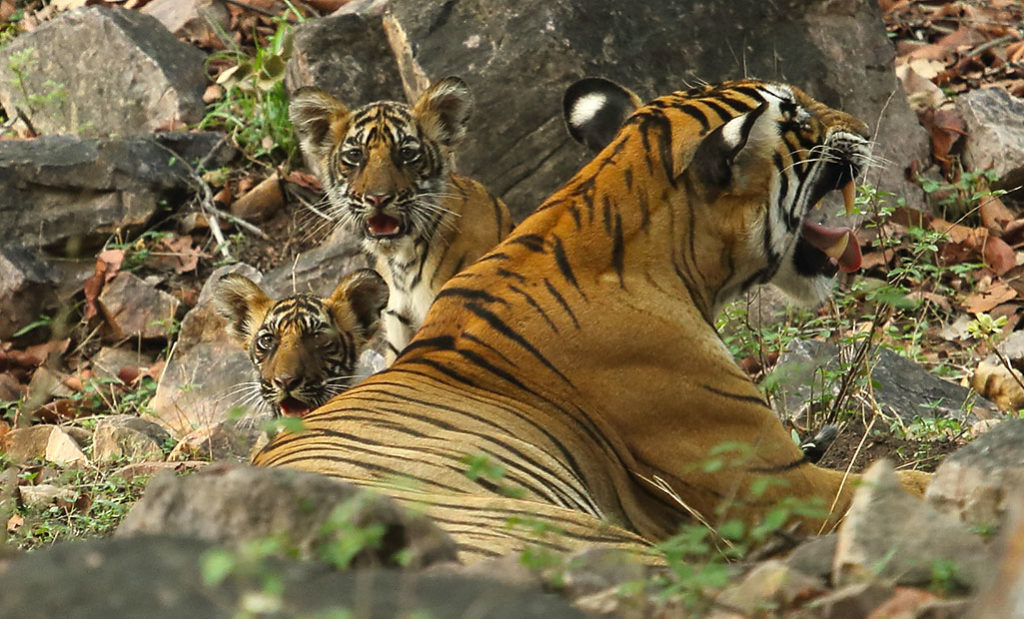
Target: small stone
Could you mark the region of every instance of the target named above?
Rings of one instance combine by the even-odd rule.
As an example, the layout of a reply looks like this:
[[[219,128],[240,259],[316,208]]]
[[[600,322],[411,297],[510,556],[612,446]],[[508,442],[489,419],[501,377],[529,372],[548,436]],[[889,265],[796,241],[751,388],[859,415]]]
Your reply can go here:
[[[60,499],[73,502],[76,498],[74,491],[68,488],[64,488],[49,484],[39,484],[34,486],[30,485],[19,486],[18,488],[21,500],[26,506],[32,508],[45,507]]]
[[[130,461],[155,461],[164,459],[162,445],[170,438],[167,432],[159,424],[131,415],[116,415],[104,418],[97,424],[93,437],[93,459],[98,462],[107,462],[123,459]]]
[[[982,540],[954,517],[942,513],[927,503],[913,497],[902,488],[899,479],[887,461],[879,460],[866,470],[845,517],[838,530],[836,551],[833,564],[833,578],[839,585],[885,578],[896,584],[911,585],[927,585],[932,582],[937,569],[947,570],[950,587],[971,589],[986,581],[992,574],[991,553]]]
[[[269,218],[284,205],[284,197],[281,190],[279,176],[275,172],[232,203],[230,208],[232,215],[251,221],[261,221]]]
[[[0,401],[18,401],[24,394],[24,390],[20,382],[14,376],[7,372],[0,373]]]
[[[66,432],[58,427],[54,427],[48,438],[45,454],[45,460],[64,467],[81,464],[86,464],[88,460],[76,441]]]
[[[790,609],[801,604],[805,601],[820,596],[828,590],[819,579],[800,572],[778,560],[768,560],[754,567],[743,579],[740,583],[727,587],[718,594],[715,599],[717,603],[751,613],[766,609]]]
[[[977,596],[968,616],[976,619],[1020,617],[1024,615],[1024,497],[1018,495],[1013,502],[1011,511],[1012,515],[1000,536],[997,547],[1002,549],[998,567],[995,571],[995,576]]]
[[[1024,406],[1024,389],[1020,386],[1024,381],[1024,377],[1018,369],[1009,370],[1001,364],[982,360],[971,375],[970,382],[971,386],[978,394],[994,403],[1001,411],[1016,411]]]
[[[47,446],[51,434],[56,427],[52,425],[38,425],[25,428],[14,429],[0,439],[0,452],[4,453],[7,458],[16,464],[26,464],[32,461],[45,459]]]
[[[74,392],[63,383],[64,376],[55,373],[45,366],[40,366],[34,371],[28,387],[28,401],[35,403],[44,403],[53,398],[70,398]]]
[[[113,331],[112,339],[119,340],[141,336],[146,339],[171,337],[171,329],[180,304],[178,299],[147,284],[132,273],[121,271],[106,286],[98,298],[105,317]]]
[[[805,574],[821,578],[823,582],[829,582],[836,548],[837,536],[833,533],[829,534],[812,537],[803,542],[798,546],[784,559],[785,563],[794,569]]]
[[[572,598],[593,594],[625,583],[642,581],[647,577],[646,568],[626,553],[599,547],[594,547],[575,552],[566,558],[566,568],[562,576],[566,594]]]
[[[26,250],[8,246],[0,246],[0,340],[11,338],[15,332],[28,325],[40,315],[43,311],[56,303],[51,276],[39,260]],[[0,169],[0,181],[5,179]],[[0,206],[0,214],[5,209]]]
[[[1003,521],[1007,503],[1013,495],[1024,488],[1024,450],[1020,449],[1024,442],[1024,419],[1008,419],[993,427],[973,441],[947,457],[936,471],[926,494],[928,501],[943,511],[954,514],[967,524],[987,527],[996,527]]]
[[[145,368],[152,364],[152,358],[135,350],[119,347],[104,347],[91,358],[91,367],[95,374],[101,378],[122,380],[122,368]]]
[[[181,438],[167,458],[171,461],[178,461],[195,459],[217,461],[232,460],[238,462],[246,462],[255,443],[264,433],[258,429],[247,431],[240,430],[232,422],[224,421],[208,427],[199,428]]]

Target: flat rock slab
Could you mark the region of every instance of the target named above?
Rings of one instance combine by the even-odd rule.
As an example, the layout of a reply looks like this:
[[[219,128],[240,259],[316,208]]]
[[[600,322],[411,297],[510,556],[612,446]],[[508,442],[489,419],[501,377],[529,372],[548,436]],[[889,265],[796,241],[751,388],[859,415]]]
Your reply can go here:
[[[27,619],[123,617],[215,619],[236,617],[245,606],[243,596],[264,591],[259,576],[270,574],[279,576],[283,591],[277,600],[279,611],[259,616],[300,616],[304,617],[357,616],[364,619],[391,619],[395,617],[463,617],[469,609],[480,619],[583,619],[588,616],[557,597],[534,590],[511,587],[486,578],[385,570],[330,571],[322,565],[267,557],[254,565],[255,575],[233,574],[217,587],[205,584],[199,567],[216,547],[200,540],[164,536],[62,543],[8,560],[3,571],[4,595],[0,597],[0,616]]]
[[[381,525],[387,528],[378,545],[369,544],[358,552],[353,561],[354,565],[396,565],[395,553],[403,551],[413,567],[455,560],[456,547],[453,541],[425,516],[406,510],[387,497],[316,474],[288,470],[226,465],[219,465],[185,477],[164,473],[154,478],[139,501],[128,514],[116,532],[119,537],[157,533],[193,537],[216,542],[241,544],[275,535],[284,536],[287,548],[293,548],[306,557],[317,557],[317,551],[350,528],[362,529]]]
[[[915,419],[957,419],[967,424],[1000,415],[992,404],[981,398],[973,399],[972,392],[961,386],[934,376],[913,362],[888,349],[880,349],[871,375],[874,382],[873,397],[884,415],[898,417],[906,426],[914,423]],[[783,353],[771,375],[771,380],[782,389],[784,409],[778,412],[786,419],[802,415],[806,405],[815,406],[810,398],[821,395],[823,381],[828,386],[832,397],[838,393],[839,383],[837,379],[824,380],[822,372],[834,377],[841,374],[839,363],[839,348],[834,344],[812,340],[794,340]],[[973,404],[968,414],[966,404]]]
[[[877,129],[879,161],[892,162],[871,171],[869,180],[917,205],[921,203],[919,192],[903,182],[902,167],[912,158],[927,160],[928,138],[907,103],[893,72],[893,53],[876,0],[837,3],[833,0],[733,0],[728,2],[624,3],[613,0],[526,0],[512,3],[496,0],[425,3],[418,0],[392,0],[384,20],[409,100],[430,82],[452,74],[465,78],[477,99],[466,142],[459,148],[459,171],[478,180],[507,203],[516,219],[523,219],[591,157],[569,138],[561,120],[561,96],[572,81],[587,76],[605,76],[630,87],[647,100],[704,81],[713,82],[750,76],[794,83],[825,103],[854,114]]]
[[[147,133],[171,127],[197,123],[203,117],[204,107],[201,97],[207,82],[202,51],[177,40],[156,18],[140,12],[102,6],[94,6],[66,12],[42,24],[32,32],[18,37],[0,51],[0,103],[12,114],[16,107],[29,116],[35,129],[42,134],[76,134],[84,136]]]
[[[110,336],[112,340],[119,341],[128,338],[141,338],[146,339],[165,338],[170,339],[175,320],[181,303],[176,297],[156,288],[132,273],[122,271],[106,284],[98,299],[99,305],[112,332]]]
[[[131,415],[113,415],[102,418],[97,424],[93,434],[93,459],[98,462],[107,462],[123,459],[133,462],[142,461],[157,461],[165,459],[162,449],[165,442],[170,438],[167,432],[157,423]]]
[[[1008,419],[991,428],[969,444],[948,456],[938,468],[926,493],[927,499],[943,511],[955,514],[966,523],[995,528],[1004,521],[1007,508],[1015,498],[1024,495],[1024,419]]]

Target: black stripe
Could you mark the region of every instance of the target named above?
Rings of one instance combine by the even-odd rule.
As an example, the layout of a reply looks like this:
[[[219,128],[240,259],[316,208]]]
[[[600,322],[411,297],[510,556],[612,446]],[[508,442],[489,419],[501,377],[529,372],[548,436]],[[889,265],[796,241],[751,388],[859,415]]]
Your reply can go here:
[[[612,264],[618,276],[620,289],[625,289],[624,280],[624,243],[622,225],[622,221],[620,213],[616,212],[614,230],[612,252]]]
[[[533,234],[524,234],[512,238],[507,242],[522,245],[531,251],[541,253],[545,251],[545,246],[543,237]]]
[[[526,301],[547,323],[552,330],[557,333],[559,332],[558,328],[552,321],[544,310],[536,301],[532,296],[525,291],[513,285],[509,285],[509,289],[523,297]]]
[[[756,404],[762,407],[767,407],[766,402],[760,396],[755,396],[736,394],[724,391],[721,390],[706,384],[702,384],[701,387],[705,390],[720,396],[737,401]]]
[[[486,321],[491,328],[501,335],[517,344],[528,352],[535,358],[556,374],[566,383],[572,386],[572,382],[556,367],[530,342],[520,334],[511,328],[498,316],[489,310],[475,303],[468,303],[464,307],[478,317]],[[517,380],[516,384],[522,385]]]
[[[557,266],[563,277],[586,299],[586,296],[580,288],[566,254],[563,245],[559,236],[552,234],[552,245],[553,255]]]
[[[544,283],[548,291],[562,307],[569,316],[573,322],[574,326],[578,329],[580,328],[580,324],[571,308],[565,299],[551,283],[547,278],[544,278]]]
[[[459,287],[446,287],[439,292],[435,299],[451,297],[466,299],[473,302],[479,302],[500,304],[509,307],[509,303],[505,300],[480,289]]]

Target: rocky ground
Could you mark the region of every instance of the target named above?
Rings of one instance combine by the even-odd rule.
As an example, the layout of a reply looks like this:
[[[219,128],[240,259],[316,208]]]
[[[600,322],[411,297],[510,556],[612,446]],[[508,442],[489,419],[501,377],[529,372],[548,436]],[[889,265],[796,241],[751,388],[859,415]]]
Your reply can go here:
[[[1024,137],[1024,36],[1021,4],[1005,0],[910,1],[809,2],[800,16],[754,0],[696,6],[624,5],[605,0],[299,2],[195,0],[0,1],[0,218],[7,232],[0,244],[0,508],[8,543],[0,550],[1,616],[104,615],[139,603],[177,617],[186,598],[201,616],[324,612],[380,599],[439,617],[476,602],[482,616],[613,614],[626,616],[1001,617],[1021,613],[1023,506],[1013,495],[1024,480],[1019,415],[1024,402],[1022,325]],[[222,462],[244,460],[256,434],[234,428],[249,361],[229,342],[207,303],[209,285],[225,272],[245,271],[274,293],[332,290],[339,274],[366,263],[353,241],[319,216],[319,186],[306,174],[286,119],[287,92],[314,83],[353,103],[409,96],[448,73],[466,78],[478,104],[459,167],[499,192],[520,220],[587,158],[560,126],[560,92],[578,76],[604,74],[651,96],[692,82],[753,75],[792,82],[877,126],[879,162],[858,195],[864,270],[840,283],[835,302],[815,312],[792,310],[766,291],[728,308],[719,321],[725,341],[801,439],[830,422],[841,429],[823,464],[858,471],[877,459],[937,472],[927,503],[910,501],[891,485],[891,471],[880,465],[838,532],[800,543],[779,524],[734,536],[693,525],[664,550],[669,569],[651,571],[596,551],[572,558],[516,557],[476,568],[444,567],[447,543],[428,523],[300,476],[232,468]],[[416,568],[398,575],[366,569],[345,575],[323,566],[390,566],[398,548]],[[115,540],[85,544],[54,543],[111,534],[130,510]],[[145,583],[119,592],[93,585],[101,572],[112,583]]]

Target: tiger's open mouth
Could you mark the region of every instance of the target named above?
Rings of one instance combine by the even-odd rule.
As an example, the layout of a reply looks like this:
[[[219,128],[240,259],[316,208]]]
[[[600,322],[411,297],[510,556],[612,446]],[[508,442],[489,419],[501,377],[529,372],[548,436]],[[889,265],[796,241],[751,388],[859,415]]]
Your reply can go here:
[[[402,233],[402,229],[401,222],[397,219],[382,213],[378,213],[366,219],[365,224],[365,230],[368,237],[375,238],[392,238],[398,236]]]
[[[858,240],[853,230],[847,227],[831,228],[805,218],[802,224],[801,233],[795,249],[794,260],[798,271],[803,275],[809,276],[820,275],[833,276],[840,270],[847,273],[853,272],[860,268],[862,259]],[[854,183],[855,171],[850,168],[830,165],[820,181],[816,185],[816,189],[813,195],[815,208],[819,208],[824,195],[837,188],[841,188],[846,214],[852,213],[854,206]]]
[[[309,404],[290,396],[282,400],[279,404],[280,411],[283,416],[294,417],[301,417],[310,412],[312,408]]]

